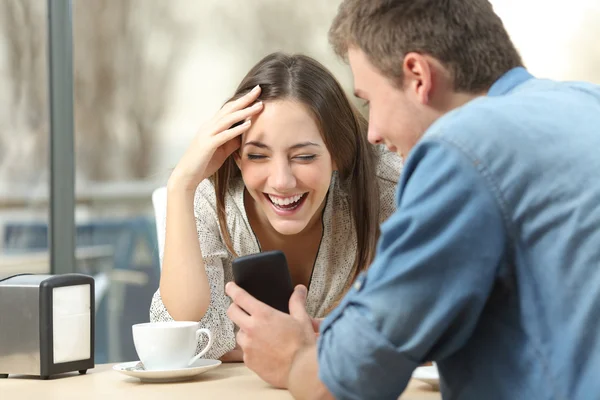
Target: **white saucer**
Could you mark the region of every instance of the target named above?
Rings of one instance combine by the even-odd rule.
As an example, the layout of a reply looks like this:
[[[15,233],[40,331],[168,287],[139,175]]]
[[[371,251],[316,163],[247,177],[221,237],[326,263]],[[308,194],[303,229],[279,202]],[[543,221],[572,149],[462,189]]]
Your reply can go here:
[[[166,370],[143,370],[139,361],[128,362],[119,364],[113,366],[113,370],[117,371],[126,375],[138,378],[143,382],[154,383],[179,382],[192,379],[201,374],[217,367],[221,364],[221,361],[209,359],[198,359],[195,363],[188,367],[180,369]]]
[[[430,366],[422,366],[415,369],[411,377],[420,381],[425,382],[429,384],[435,388],[439,390],[439,373],[437,367],[434,365]]]

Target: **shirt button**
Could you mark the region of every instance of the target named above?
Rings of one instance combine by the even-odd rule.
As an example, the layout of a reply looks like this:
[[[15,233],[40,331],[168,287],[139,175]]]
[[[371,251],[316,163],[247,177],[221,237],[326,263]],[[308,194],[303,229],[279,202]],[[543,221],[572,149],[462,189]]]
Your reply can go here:
[[[362,281],[358,280],[360,281],[355,282],[354,284],[354,288],[356,291],[360,291],[362,287]]]

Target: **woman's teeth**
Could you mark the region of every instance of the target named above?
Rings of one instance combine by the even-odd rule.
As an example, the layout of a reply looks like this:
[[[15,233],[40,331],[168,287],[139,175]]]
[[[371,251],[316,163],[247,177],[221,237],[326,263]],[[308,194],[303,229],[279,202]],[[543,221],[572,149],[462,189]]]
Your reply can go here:
[[[285,198],[275,197],[268,195],[269,198],[273,204],[280,206],[285,206],[296,203],[297,202],[302,198],[304,194],[300,194],[298,195],[297,195]]]

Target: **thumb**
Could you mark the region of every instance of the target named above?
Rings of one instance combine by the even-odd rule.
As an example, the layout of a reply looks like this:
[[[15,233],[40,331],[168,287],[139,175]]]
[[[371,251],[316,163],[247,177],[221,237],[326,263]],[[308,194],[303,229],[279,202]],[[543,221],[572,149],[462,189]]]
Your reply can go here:
[[[307,290],[304,285],[297,285],[294,290],[290,298],[289,302],[289,306],[290,314],[293,318],[297,320],[310,319],[306,310],[306,306]]]

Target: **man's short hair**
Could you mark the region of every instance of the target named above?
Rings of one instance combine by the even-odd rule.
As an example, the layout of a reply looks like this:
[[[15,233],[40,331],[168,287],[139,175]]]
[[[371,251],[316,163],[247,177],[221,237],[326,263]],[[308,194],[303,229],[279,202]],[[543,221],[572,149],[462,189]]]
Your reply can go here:
[[[455,91],[474,93],[485,91],[503,74],[512,68],[523,65],[520,55],[511,41],[500,18],[496,14],[488,0],[343,0],[329,32],[329,39],[336,53],[345,59],[349,47],[355,46],[364,52],[372,64],[385,76],[397,83],[402,82],[402,65],[405,54],[415,52],[429,55],[440,61],[452,75]]]

